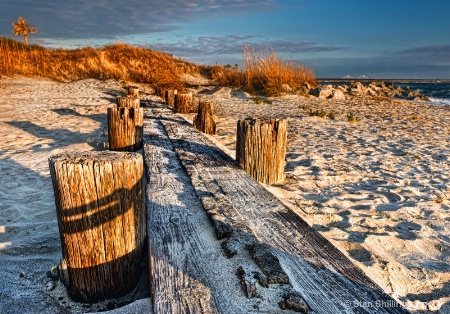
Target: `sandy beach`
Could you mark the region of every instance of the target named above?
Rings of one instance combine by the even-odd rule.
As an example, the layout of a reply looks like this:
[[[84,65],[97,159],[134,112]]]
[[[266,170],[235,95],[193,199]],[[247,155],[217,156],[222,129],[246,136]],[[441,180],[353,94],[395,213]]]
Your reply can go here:
[[[288,119],[288,143],[284,181],[267,188],[348,256],[375,282],[410,311],[450,313],[450,114],[450,107],[383,98],[354,97],[346,100],[332,100],[293,95],[271,98],[272,104],[255,104],[248,94],[226,88],[213,90],[209,87],[192,90],[194,94],[211,99],[216,105],[218,134],[212,138],[230,155],[234,155],[237,120],[246,117],[284,117]],[[106,109],[115,105],[115,97],[124,94],[123,82],[111,80],[101,81],[92,79],[63,83],[42,79],[18,77],[0,79],[0,178],[0,266],[4,271],[0,286],[0,313],[80,313],[114,309],[122,302],[134,302],[145,308],[150,302],[145,294],[138,293],[125,300],[88,306],[75,303],[69,299],[62,284],[52,282],[45,274],[61,259],[61,249],[52,188],[47,159],[54,154],[69,150],[104,150],[107,141]],[[335,120],[310,115],[310,111],[322,110],[336,115]],[[156,99],[149,87],[140,85],[144,99]],[[351,124],[346,117],[350,112],[359,120]]]
[[[348,256],[389,294],[411,311],[431,311],[450,312],[449,198],[450,194],[449,169],[450,107],[383,98],[371,98],[355,97],[344,100],[319,99],[315,97],[291,96],[270,99],[272,104],[256,104],[244,93],[221,89],[212,99],[217,103],[218,127],[217,140],[228,149],[229,154],[234,155],[236,124],[237,120],[247,117],[282,117],[288,119],[288,137],[285,174],[285,181],[267,188]],[[333,112],[337,117],[333,120],[309,115],[311,111]],[[351,113],[359,120],[351,124],[346,116]]]

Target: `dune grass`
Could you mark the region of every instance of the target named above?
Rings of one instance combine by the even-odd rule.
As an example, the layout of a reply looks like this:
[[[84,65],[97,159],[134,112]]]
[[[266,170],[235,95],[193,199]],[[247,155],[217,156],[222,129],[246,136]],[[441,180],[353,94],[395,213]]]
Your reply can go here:
[[[148,49],[118,43],[99,48],[88,47],[79,49],[50,49],[35,45],[26,45],[4,37],[0,37],[0,74],[9,75],[39,76],[60,81],[70,81],[89,78],[104,79],[120,79],[140,83],[148,83],[159,89],[182,89],[183,85],[178,74],[196,67],[181,60],[177,60],[166,54]]]
[[[279,59],[275,51],[268,49],[264,49],[258,52],[253,48],[244,45],[243,52],[244,69],[240,71],[236,68],[228,67],[224,67],[217,65],[211,69],[211,76],[220,85],[225,85],[238,87],[242,88],[251,93],[260,93],[269,96],[280,96],[288,87],[292,90],[296,90],[302,88],[306,83],[312,86],[316,86],[317,84],[313,71],[303,66],[292,61],[284,61]]]
[[[317,85],[313,71],[299,64],[289,61],[281,61],[273,50],[266,49],[258,52],[244,45],[244,68],[241,72],[237,67],[228,66],[224,67],[217,65],[213,67],[196,65],[173,57],[165,53],[121,43],[117,43],[99,48],[88,47],[77,49],[51,49],[36,45],[27,45],[11,39],[0,37],[0,75],[14,75],[37,76],[48,78],[60,81],[70,81],[89,78],[104,79],[119,79],[132,82],[152,84],[159,91],[170,89],[184,90],[184,86],[180,78],[181,74],[203,74],[208,73],[220,86],[231,86],[241,88],[251,93],[269,96],[279,96],[288,87],[294,91],[300,89],[306,83],[312,86]]]

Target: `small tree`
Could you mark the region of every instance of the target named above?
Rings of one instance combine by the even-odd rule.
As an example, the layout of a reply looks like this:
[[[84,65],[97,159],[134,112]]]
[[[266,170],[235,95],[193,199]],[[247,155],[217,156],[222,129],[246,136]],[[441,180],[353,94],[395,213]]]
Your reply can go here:
[[[14,28],[12,31],[14,35],[14,36],[23,35],[24,41],[24,42],[27,46],[28,43],[28,34],[31,33],[36,33],[38,29],[30,27],[26,20],[21,17],[19,17],[17,22],[13,22],[12,24]]]

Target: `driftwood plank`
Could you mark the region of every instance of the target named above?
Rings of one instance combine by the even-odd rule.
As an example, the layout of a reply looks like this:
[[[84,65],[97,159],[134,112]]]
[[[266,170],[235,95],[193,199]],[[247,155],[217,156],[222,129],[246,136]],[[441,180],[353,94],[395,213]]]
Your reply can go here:
[[[409,313],[387,295],[343,254],[328,241],[241,169],[235,162],[216,147],[203,135],[195,130],[187,123],[175,115],[163,114],[160,120],[175,150],[191,180],[196,193],[214,226],[229,230],[221,235],[225,238],[222,244],[225,252],[234,260],[249,255],[249,247],[255,248],[254,243],[264,244],[263,248],[279,260],[280,266],[288,276],[293,291],[284,296],[283,306],[302,295],[311,310],[317,313]],[[259,266],[253,263],[255,278],[263,278],[260,282],[259,293],[264,293],[264,272]],[[252,255],[261,256],[257,252]]]
[[[261,313],[258,309],[258,300],[250,299],[243,293],[239,278],[236,272],[243,261],[227,258],[215,234],[214,228],[210,223],[188,175],[184,169],[161,122],[164,118],[171,119],[166,110],[157,109],[147,109],[144,127],[144,142],[145,162],[147,170],[147,188],[146,205],[148,216],[149,265],[153,308],[154,313]],[[290,313],[279,309],[278,303],[267,305],[268,313]],[[251,268],[256,266],[250,263],[244,267]]]

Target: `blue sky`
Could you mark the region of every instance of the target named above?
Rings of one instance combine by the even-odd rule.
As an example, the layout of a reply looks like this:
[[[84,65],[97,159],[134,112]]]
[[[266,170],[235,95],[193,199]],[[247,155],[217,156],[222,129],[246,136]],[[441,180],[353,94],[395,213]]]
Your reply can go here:
[[[12,37],[11,23],[21,16],[38,29],[38,33],[30,35],[30,42],[50,47],[74,48],[88,45],[95,46],[121,41],[171,53],[175,56],[199,63],[242,64],[242,44],[257,47],[269,47],[275,50],[282,59],[297,61],[314,69],[317,78],[367,75],[372,78],[450,78],[450,0],[311,0],[246,0],[208,0],[196,1],[170,0],[166,1],[154,0],[69,0],[1,0],[0,15],[0,35]]]

